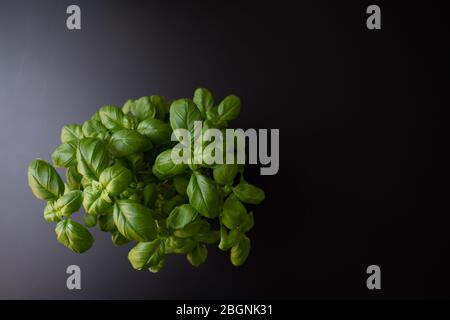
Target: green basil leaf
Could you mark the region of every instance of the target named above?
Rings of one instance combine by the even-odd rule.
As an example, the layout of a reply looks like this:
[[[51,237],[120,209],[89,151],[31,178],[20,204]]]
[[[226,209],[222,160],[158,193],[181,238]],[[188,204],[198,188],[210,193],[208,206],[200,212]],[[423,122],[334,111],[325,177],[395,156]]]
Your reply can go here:
[[[191,264],[193,266],[197,267],[204,263],[206,260],[208,252],[206,246],[203,244],[197,244],[197,245],[192,251],[187,254],[187,259]]]
[[[176,195],[166,201],[163,205],[162,208],[163,217],[167,217],[173,210],[176,207],[180,205],[184,204],[189,200],[184,196],[180,195]]]
[[[179,194],[183,195],[187,195],[187,187],[189,183],[189,177],[183,174],[182,175],[178,175],[173,178],[173,183],[176,190]]]
[[[185,238],[194,237],[201,233],[204,233],[209,231],[210,227],[209,223],[207,221],[200,219],[195,219],[197,220],[193,221],[182,228],[174,231],[174,235],[180,238]]]
[[[111,239],[114,245],[118,247],[130,242],[129,240],[122,235],[119,231],[115,230],[112,234]]]
[[[127,167],[136,172],[142,170],[144,170],[147,164],[143,153],[134,153],[130,155],[129,154],[126,158],[129,165]]]
[[[233,192],[242,202],[250,204],[258,204],[262,202],[265,198],[265,194],[263,190],[251,184],[245,182],[241,182],[240,184],[233,188]]]
[[[240,230],[236,229],[234,229],[227,233],[227,229],[223,226],[221,226],[220,233],[220,238],[219,249],[225,251],[229,249],[239,242],[243,234]]]
[[[240,202],[238,198],[231,194],[225,201],[223,206],[222,221],[223,224],[230,229],[233,229],[238,227],[245,221],[247,213],[245,206]]]
[[[212,108],[214,104],[213,96],[212,95],[210,91],[204,88],[199,88],[195,90],[194,95],[193,101],[197,106],[203,118],[206,118],[206,112],[207,110]]]
[[[101,122],[101,119],[99,114],[99,110],[97,110],[93,115],[91,118],[91,120],[93,120]]]
[[[97,215],[96,215],[85,213],[83,217],[83,221],[86,227],[91,228],[96,226],[97,222]]]
[[[87,213],[97,215],[101,215],[107,212],[111,208],[112,204],[112,200],[98,187],[90,185],[84,189],[83,206]]]
[[[152,216],[151,210],[136,202],[131,200],[117,200],[114,207],[113,215],[116,226],[120,233],[130,240],[140,241],[143,242],[150,241],[156,238],[157,234],[157,229],[155,221]]]
[[[82,179],[82,175],[79,174],[75,166],[71,167],[69,167],[66,172],[66,176],[67,184],[70,190],[76,190],[80,189],[81,179]]]
[[[85,122],[84,123],[82,127],[83,135],[86,137],[93,138],[97,138],[101,140],[108,140],[110,136],[110,134],[107,128],[99,121],[91,119]]]
[[[158,223],[158,233],[160,238],[164,238],[165,239],[171,235],[171,232],[164,222],[165,222],[164,219],[157,219]]]
[[[203,242],[208,244],[212,244],[216,243],[220,241],[221,237],[220,231],[216,230],[208,230],[208,231],[196,234],[194,237],[194,239],[200,242]]]
[[[135,200],[133,201],[137,202],[141,203],[142,201],[141,195],[137,192],[136,192],[127,199],[129,200]]]
[[[172,160],[171,155],[172,149],[168,149],[159,154],[155,160],[152,170],[153,174],[160,179],[164,180],[182,173],[189,167],[185,163],[175,164]]]
[[[55,206],[59,211],[62,216],[69,216],[80,208],[81,205],[83,200],[83,192],[79,191],[80,190],[76,190],[74,191],[70,191],[65,194],[58,199],[55,204]]]
[[[119,164],[116,164],[110,167],[109,167],[102,171],[99,181],[108,193],[113,196],[117,196],[125,190],[131,182],[133,177],[131,172],[127,169]]]
[[[169,105],[168,105],[163,97],[158,95],[152,95],[150,98],[151,101],[154,106],[155,106],[156,110],[156,118],[160,119],[161,120],[165,120],[166,116],[169,112]]]
[[[148,137],[152,142],[157,145],[166,144],[170,142],[172,130],[169,124],[166,123],[161,120],[157,119],[147,118],[138,124],[137,131],[141,134]]]
[[[64,193],[64,184],[58,173],[56,171],[52,166],[43,160],[35,159],[30,162],[28,169],[28,182],[31,189],[33,193],[38,199],[47,200],[55,200]]]
[[[191,177],[187,188],[187,192],[189,199],[190,204],[196,209],[199,213],[208,218],[214,218],[218,216],[219,210],[220,201],[219,197],[220,197],[218,190],[213,180],[197,172],[194,172]]]
[[[80,187],[80,189],[84,189],[91,185],[93,181],[94,181],[96,180],[92,180],[86,177],[82,176]]]
[[[195,241],[191,238],[180,238],[173,236],[172,236],[167,239],[166,244],[166,253],[171,253],[186,254],[194,249],[196,245],[196,241]]]
[[[49,222],[58,222],[62,219],[59,216],[58,208],[57,210],[54,205],[54,201],[48,201],[48,202],[44,209],[44,219]]]
[[[120,199],[128,199],[136,193],[136,190],[130,187],[129,187],[120,194]]]
[[[99,116],[102,124],[109,130],[113,132],[123,129],[127,128],[131,128],[130,118],[124,114],[121,109],[111,105],[103,107],[99,109]]]
[[[156,108],[149,97],[148,96],[144,96],[134,101],[134,103],[130,106],[130,110],[133,115],[135,116],[138,121],[142,121],[145,119],[154,118],[156,115]]]
[[[114,161],[115,164],[118,164],[123,166],[131,170],[133,169],[130,163],[125,159],[127,158],[116,158]]]
[[[191,205],[187,204],[183,204],[174,208],[168,217],[166,221],[168,227],[175,230],[184,228],[185,226],[194,221],[198,214],[198,213]]]
[[[95,180],[99,178],[101,172],[108,166],[110,158],[105,145],[102,141],[97,139],[91,138],[86,138],[81,140],[80,140],[77,152],[77,168],[78,172],[88,179]]]
[[[247,259],[250,252],[251,244],[250,239],[246,236],[244,235],[236,245],[234,245],[231,249],[231,253],[230,257],[231,263],[235,266],[239,266],[243,264],[246,260]]]
[[[219,104],[217,112],[218,112],[219,119],[223,121],[229,121],[233,120],[239,115],[240,111],[240,100],[237,96],[233,95],[229,95]]]
[[[89,231],[80,224],[69,218],[59,222],[56,227],[55,231],[57,236],[57,240],[65,246],[71,250],[77,253],[82,253],[90,249],[94,241],[92,236]]]
[[[173,102],[170,108],[170,123],[173,130],[180,129],[185,129],[190,131],[193,140],[194,134],[194,121],[202,121],[202,117],[200,112],[194,102],[188,99],[180,99]],[[178,140],[182,142],[182,139],[178,133],[174,132]]]
[[[231,185],[225,185],[222,190],[222,192],[225,197],[229,195],[232,191],[232,189]]]
[[[146,137],[133,130],[123,129],[116,132],[112,135],[109,143],[110,151],[114,156],[121,157],[130,155],[134,153],[146,151],[152,147],[151,141]]]
[[[252,212],[248,213],[250,214],[245,215],[245,217],[242,222],[240,227],[238,228],[243,232],[247,232],[253,228],[254,224],[254,216]]]
[[[122,112],[125,114],[127,114],[131,112],[132,107],[134,103],[134,100],[130,99],[128,100],[127,100],[124,104],[122,108]]]
[[[143,202],[144,206],[149,207],[153,207],[157,198],[157,194],[156,185],[157,184],[151,183],[145,186],[143,190]]]
[[[216,128],[217,128],[213,122],[213,121],[208,119],[204,121],[203,124],[202,128],[203,132],[204,132],[209,129]]]
[[[222,185],[231,185],[233,182],[239,170],[239,166],[236,164],[219,164],[213,167],[213,174],[214,180],[218,183]]]
[[[111,208],[110,210],[108,210],[103,214],[98,216],[98,219],[100,230],[104,232],[111,232],[111,233],[116,230],[115,221],[114,223],[113,212]]]
[[[127,128],[132,130],[136,130],[139,123],[139,121],[134,117],[126,116],[127,121],[128,119],[129,124],[127,124]]]
[[[206,109],[206,119],[208,119],[204,122],[206,123],[208,127],[216,127],[215,124],[217,122],[218,118],[218,109],[213,107]]]
[[[76,165],[76,158],[77,142],[75,141],[69,141],[71,142],[64,143],[57,147],[54,151],[51,156],[53,163],[56,167],[62,167],[67,168],[71,166]]]
[[[91,185],[93,181],[94,181],[96,180],[92,180],[86,177],[82,176],[81,183],[82,188],[84,189]]]
[[[141,242],[136,245],[128,254],[128,258],[132,265],[134,269],[140,270],[156,266],[164,259],[165,255],[165,251],[164,242],[160,239],[156,239],[150,242]]]
[[[72,141],[76,141],[82,139],[83,137],[81,126],[76,124],[70,124],[65,126],[64,126],[61,131],[61,142],[64,143]]]
[[[156,273],[160,271],[163,267],[165,262],[165,258],[161,259],[159,263],[155,266],[150,266],[148,270],[153,273]]]

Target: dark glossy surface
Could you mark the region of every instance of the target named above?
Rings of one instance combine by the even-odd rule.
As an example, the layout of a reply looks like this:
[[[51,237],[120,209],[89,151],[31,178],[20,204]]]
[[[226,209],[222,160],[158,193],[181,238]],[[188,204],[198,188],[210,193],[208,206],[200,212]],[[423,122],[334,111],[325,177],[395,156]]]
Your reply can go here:
[[[445,138],[447,122],[442,113],[448,106],[449,53],[444,9],[424,4],[418,7],[403,3],[382,5],[382,31],[370,32],[365,27],[365,8],[371,3],[303,1],[297,6],[285,3],[242,5],[237,2],[219,1],[198,2],[190,5],[174,2],[76,1],[82,11],[82,31],[68,31],[65,26],[67,1],[1,1],[0,11],[0,298],[125,298],[372,298],[449,297],[450,239],[448,158],[443,155],[449,144]],[[188,96],[199,86],[209,87],[218,99],[232,92],[242,98],[242,113],[233,126],[247,128],[279,128],[281,140],[280,170],[277,176],[258,176],[258,166],[250,166],[248,179],[266,190],[266,201],[255,210],[255,228],[251,232],[252,252],[245,266],[234,268],[227,254],[211,247],[207,262],[196,270],[181,256],[171,256],[160,274],[134,271],[126,258],[131,245],[116,249],[106,234],[94,231],[96,242],[90,251],[82,255],[73,254],[56,241],[53,225],[44,221],[42,214],[44,203],[34,198],[27,185],[26,168],[31,159],[39,157],[47,160],[58,143],[61,126],[68,123],[81,123],[103,104],[121,104],[127,99],[158,93],[170,99]],[[382,271],[382,291],[372,292],[365,288],[366,266],[379,264]],[[82,268],[82,291],[67,291],[65,268],[75,263]]]

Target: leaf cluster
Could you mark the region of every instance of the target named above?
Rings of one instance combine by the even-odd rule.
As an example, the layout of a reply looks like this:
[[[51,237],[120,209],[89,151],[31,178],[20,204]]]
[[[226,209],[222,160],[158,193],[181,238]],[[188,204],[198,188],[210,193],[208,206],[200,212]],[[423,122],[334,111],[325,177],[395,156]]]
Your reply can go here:
[[[240,113],[240,99],[232,94],[215,106],[212,94],[206,89],[200,88],[195,91],[193,99],[181,99],[168,103],[159,95],[147,96],[134,100],[128,100],[121,108],[110,105],[102,107],[88,120],[81,125],[71,124],[62,127],[60,144],[51,155],[52,164],[40,159],[31,160],[28,170],[28,182],[33,193],[37,198],[47,201],[44,211],[45,220],[56,223],[55,232],[59,242],[76,253],[83,253],[92,247],[94,239],[89,229],[97,226],[101,231],[110,232],[113,245],[120,246],[130,242],[136,243],[127,256],[132,266],[138,270],[147,269],[154,273],[162,269],[167,254],[185,254],[192,266],[198,266],[206,261],[209,245],[216,244],[221,250],[230,251],[230,262],[236,266],[243,264],[250,253],[250,240],[246,233],[254,226],[254,217],[247,207],[261,203],[265,197],[264,191],[246,181],[243,174],[244,166],[235,164],[222,164],[210,165],[203,163],[192,165],[173,163],[170,155],[175,142],[171,141],[172,130],[179,128],[193,130],[195,121],[202,121],[205,128],[216,128],[222,130]],[[65,183],[54,167],[66,169]],[[74,213],[84,211],[81,224],[73,218]]]

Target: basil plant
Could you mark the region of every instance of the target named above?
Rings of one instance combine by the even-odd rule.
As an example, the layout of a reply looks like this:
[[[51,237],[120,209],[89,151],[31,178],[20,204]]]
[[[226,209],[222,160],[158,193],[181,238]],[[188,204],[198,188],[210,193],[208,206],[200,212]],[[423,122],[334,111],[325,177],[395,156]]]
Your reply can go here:
[[[58,242],[77,253],[83,253],[92,247],[94,239],[89,229],[97,226],[101,231],[110,233],[113,244],[118,247],[132,241],[134,245],[127,257],[136,270],[146,269],[156,273],[164,266],[166,254],[185,254],[192,266],[198,266],[206,261],[209,245],[215,244],[223,251],[230,251],[230,262],[236,266],[243,264],[249,255],[251,243],[247,233],[254,225],[254,217],[247,207],[261,203],[265,197],[264,191],[246,181],[243,175],[243,165],[233,164],[207,164],[203,162],[194,164],[174,163],[171,157],[172,148],[179,142],[171,139],[173,130],[181,127],[193,131],[195,121],[201,121],[204,128],[215,128],[223,131],[231,121],[240,114],[240,99],[232,94],[215,106],[212,94],[206,89],[200,88],[195,91],[193,99],[178,99],[169,104],[159,95],[147,96],[134,100],[129,100],[120,108],[110,105],[102,107],[88,120],[81,125],[71,124],[62,127],[60,144],[51,155],[53,165],[41,159],[32,160],[28,169],[28,182],[34,196],[47,202],[43,214],[45,220],[56,224],[55,231]],[[65,168],[65,183],[54,168]],[[75,221],[72,215],[82,211],[83,206],[84,215]]]

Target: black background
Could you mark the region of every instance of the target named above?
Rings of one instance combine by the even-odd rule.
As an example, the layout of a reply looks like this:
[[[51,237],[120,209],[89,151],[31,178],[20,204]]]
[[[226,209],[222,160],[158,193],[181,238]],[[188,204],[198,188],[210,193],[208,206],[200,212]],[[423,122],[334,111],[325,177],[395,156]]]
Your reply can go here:
[[[73,2],[58,1],[36,2],[0,1],[3,25],[0,56],[10,58],[20,54],[20,38],[24,37],[35,44],[27,46],[30,56],[41,57],[42,73],[53,67],[48,91],[58,90],[58,73],[68,84],[63,94],[41,99],[43,113],[55,120],[50,124],[44,121],[34,132],[37,137],[47,133],[51,143],[27,135],[27,144],[39,144],[23,157],[23,174],[18,181],[26,190],[25,169],[30,158],[48,155],[57,144],[60,127],[66,123],[83,121],[102,104],[120,104],[128,98],[159,93],[169,98],[190,96],[196,87],[209,87],[218,99],[233,92],[242,98],[242,112],[233,127],[280,129],[280,172],[274,176],[260,176],[258,166],[249,166],[247,179],[266,190],[266,201],[255,210],[256,226],[250,233],[253,248],[247,264],[239,268],[232,267],[226,253],[211,247],[207,263],[198,269],[191,268],[181,256],[169,259],[160,274],[133,271],[126,260],[127,249],[119,250],[100,238],[101,251],[95,251],[89,256],[77,256],[56,243],[52,230],[38,213],[33,214],[40,228],[32,239],[45,238],[45,243],[19,249],[20,254],[5,253],[9,262],[0,269],[4,273],[22,262],[31,250],[39,250],[40,263],[32,271],[22,268],[11,276],[0,278],[0,297],[5,298],[254,298],[449,298],[450,245],[448,195],[447,118],[443,116],[448,103],[449,54],[446,12],[439,3],[377,2],[382,11],[382,30],[366,29],[366,7],[373,2],[342,1],[254,2],[220,1],[165,2],[147,1],[76,1],[82,11],[82,31],[68,31],[65,27],[65,8]],[[81,293],[65,290],[65,265],[81,264],[84,277]],[[366,287],[366,267],[373,264],[380,265],[382,274],[382,290],[369,291]],[[53,283],[22,280],[30,272]],[[17,117],[26,117],[22,102],[17,102]],[[39,201],[29,200],[38,211],[42,205]],[[16,214],[4,208],[1,215]],[[27,189],[22,198],[32,198]],[[52,260],[64,254],[65,260]],[[18,86],[12,79],[7,85]],[[1,250],[15,250],[5,246]]]

